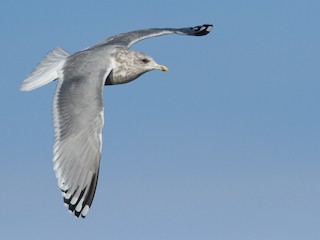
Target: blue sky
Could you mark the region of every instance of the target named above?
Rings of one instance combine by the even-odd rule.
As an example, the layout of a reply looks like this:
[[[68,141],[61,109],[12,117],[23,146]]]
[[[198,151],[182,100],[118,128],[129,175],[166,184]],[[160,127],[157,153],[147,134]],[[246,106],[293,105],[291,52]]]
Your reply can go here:
[[[5,1],[0,8],[1,70],[0,120],[1,130],[0,207],[1,239],[133,239],[157,239],[249,240],[320,239],[320,112],[319,107],[320,93],[320,5],[319,1],[214,1],[133,1],[124,3],[120,1]],[[72,53],[118,33],[150,27],[187,27],[205,23],[213,23],[215,27],[212,33],[205,37],[166,36],[147,40],[135,45],[133,49],[147,53],[160,63],[169,66],[169,73],[155,71],[145,74],[133,83],[105,88],[105,125],[103,133],[103,151],[97,192],[91,209],[86,220],[76,219],[64,208],[52,167],[53,133],[51,115],[51,105],[55,82],[29,93],[19,92],[19,85],[47,52],[58,45]]]

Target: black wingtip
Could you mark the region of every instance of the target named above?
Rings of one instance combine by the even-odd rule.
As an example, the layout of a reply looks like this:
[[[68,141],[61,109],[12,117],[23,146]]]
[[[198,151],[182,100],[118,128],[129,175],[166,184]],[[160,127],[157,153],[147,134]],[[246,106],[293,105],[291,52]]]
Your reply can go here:
[[[191,28],[192,31],[193,29],[193,35],[196,36],[202,36],[206,35],[212,30],[213,26],[212,24],[204,24],[201,26],[196,26]]]

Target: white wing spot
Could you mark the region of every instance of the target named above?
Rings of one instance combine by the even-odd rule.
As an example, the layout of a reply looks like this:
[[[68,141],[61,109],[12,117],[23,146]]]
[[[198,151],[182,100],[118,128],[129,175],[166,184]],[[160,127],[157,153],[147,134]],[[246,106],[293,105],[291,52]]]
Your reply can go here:
[[[75,203],[79,200],[78,199],[77,197],[73,197],[70,203],[72,205],[77,204]]]
[[[87,204],[83,209],[81,213],[83,217],[84,215],[84,218],[87,214],[89,210],[89,206]]]
[[[81,210],[84,199],[83,197],[77,205],[75,209],[76,212],[80,212]]]

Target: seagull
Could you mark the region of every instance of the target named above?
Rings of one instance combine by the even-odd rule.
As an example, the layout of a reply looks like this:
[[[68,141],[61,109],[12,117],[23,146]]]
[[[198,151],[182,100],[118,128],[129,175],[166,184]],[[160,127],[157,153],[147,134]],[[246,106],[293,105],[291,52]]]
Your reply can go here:
[[[29,91],[40,87],[57,79],[57,85],[54,96],[52,109],[53,113],[54,137],[53,156],[54,170],[63,197],[64,203],[75,216],[85,218],[93,201],[97,185],[102,147],[102,132],[104,120],[103,90],[105,85],[114,85],[127,83],[133,81],[143,74],[156,69],[166,72],[168,68],[155,62],[152,57],[140,52],[129,50],[132,45],[144,39],[170,34],[197,36],[207,35],[213,27],[212,23],[200,26],[181,28],[157,28],[138,30],[116,35],[74,54],[70,54],[58,46],[48,53],[34,69],[21,86],[21,91]]]

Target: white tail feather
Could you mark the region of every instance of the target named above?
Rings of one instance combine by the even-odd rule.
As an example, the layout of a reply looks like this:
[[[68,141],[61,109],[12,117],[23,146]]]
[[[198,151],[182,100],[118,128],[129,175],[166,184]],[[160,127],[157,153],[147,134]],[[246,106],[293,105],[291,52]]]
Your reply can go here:
[[[20,89],[22,91],[29,91],[35,89],[44,85],[58,78],[58,70],[60,70],[69,54],[61,48],[57,47],[48,53],[34,69],[30,75],[28,77],[23,83]]]

